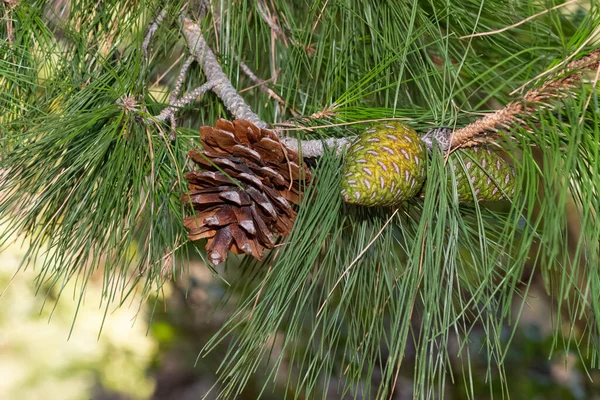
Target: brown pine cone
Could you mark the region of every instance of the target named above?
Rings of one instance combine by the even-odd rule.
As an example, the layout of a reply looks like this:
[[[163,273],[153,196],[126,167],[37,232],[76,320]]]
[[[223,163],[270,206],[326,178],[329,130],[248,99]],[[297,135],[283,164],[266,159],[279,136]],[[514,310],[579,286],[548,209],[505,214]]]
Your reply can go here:
[[[311,178],[310,170],[299,160],[297,153],[285,146],[271,130],[259,128],[247,120],[226,121],[220,118],[215,127],[203,126],[200,131],[203,149],[190,149],[189,156],[200,168],[185,174],[189,191],[182,199],[193,206],[195,214],[184,219],[184,225],[189,229],[189,240],[208,238],[206,247],[210,261],[217,264],[225,260],[229,250],[237,254],[246,253],[262,260],[264,248],[273,248],[279,236],[285,236],[290,233],[297,214],[292,204],[299,204],[303,187],[302,182],[308,183]]]

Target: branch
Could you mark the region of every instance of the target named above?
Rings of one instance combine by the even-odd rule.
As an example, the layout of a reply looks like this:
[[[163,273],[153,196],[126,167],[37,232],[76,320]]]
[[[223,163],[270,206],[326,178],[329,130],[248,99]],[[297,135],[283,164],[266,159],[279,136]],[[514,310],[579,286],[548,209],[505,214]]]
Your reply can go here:
[[[490,132],[495,132],[499,129],[509,128],[515,123],[524,123],[520,117],[527,116],[540,107],[551,107],[547,101],[567,96],[569,90],[574,89],[574,84],[581,81],[584,70],[597,70],[600,66],[600,49],[596,49],[582,59],[570,62],[565,69],[570,75],[554,75],[550,77],[539,87],[531,89],[526,93],[520,101],[511,102],[501,109],[486,115],[466,126],[453,132],[446,148],[442,142],[441,149],[462,147],[476,139],[476,136]]]
[[[251,109],[244,100],[237,92],[223,71],[214,54],[207,44],[201,32],[200,26],[188,18],[183,17],[183,33],[186,39],[188,45],[194,57],[201,66],[209,82],[218,82],[218,84],[212,87],[212,91],[221,99],[228,110],[233,114],[236,119],[243,119],[248,120],[257,126],[263,128],[267,127],[266,122],[262,121]]]
[[[152,119],[163,121],[172,117],[177,110],[182,107],[194,101],[198,96],[202,95],[208,91],[212,89],[214,90],[215,86],[221,83],[220,81],[212,80],[199,87],[187,93],[185,96],[170,103],[171,105],[162,110],[160,114]]]
[[[174,119],[174,114],[179,108],[192,102],[195,98],[209,90],[213,91],[223,102],[227,109],[233,114],[235,118],[248,120],[260,128],[267,128],[267,123],[263,121],[255,114],[233,86],[223,71],[214,54],[206,42],[201,32],[200,26],[188,18],[182,16],[183,33],[193,56],[201,66],[207,78],[208,82],[176,101],[185,73],[189,66],[189,60],[184,64],[175,88],[169,100],[170,106],[161,111],[161,113],[153,119],[158,120]],[[335,149],[338,154],[351,143],[354,138],[331,138],[323,140],[310,140],[300,141],[296,138],[284,137],[281,140],[286,146],[308,158],[322,157],[326,148]],[[255,80],[260,81],[246,65],[240,60],[242,71]]]
[[[299,139],[290,137],[281,137],[281,142],[289,148],[296,152],[304,158],[315,158],[323,156],[325,152],[325,147],[336,150],[336,154],[340,155],[342,151],[350,145],[354,139],[354,137],[340,138],[329,138],[321,140],[317,139],[311,140],[304,140],[300,141]]]
[[[520,102],[512,102],[502,109],[487,115],[460,129],[453,131],[449,128],[439,128],[431,130],[421,138],[430,150],[433,146],[433,142],[437,142],[441,149],[445,150],[472,145],[481,142],[483,133],[494,133],[501,128],[508,128],[515,123],[524,123],[519,117],[529,114],[538,107],[546,105],[546,101],[564,96],[566,90],[571,89],[574,83],[581,80],[582,70],[565,77],[552,76],[540,87],[529,90]],[[174,115],[177,109],[193,101],[208,90],[212,90],[223,102],[227,109],[238,119],[248,120],[260,128],[267,128],[267,123],[261,120],[239,94],[223,71],[217,59],[203,37],[200,26],[182,14],[180,21],[185,38],[193,56],[203,69],[208,82],[179,99],[176,99],[191,59],[185,62],[174,90],[169,100],[170,106],[163,110],[155,119],[162,120],[170,119],[174,124]],[[334,150],[339,154],[352,143],[354,138],[333,138],[301,141],[297,138],[284,137],[280,139],[286,146],[307,158],[321,157],[327,148]],[[568,64],[565,70],[586,69],[600,69],[600,48],[582,59]],[[242,70],[253,80],[261,82],[246,65],[239,59]],[[149,33],[157,27],[163,13],[162,11],[149,28]]]
[[[177,81],[176,81],[174,89],[173,89],[169,98],[169,103],[172,104],[176,101],[178,97],[184,82],[188,70],[192,63],[194,59],[192,56],[189,56],[183,64],[180,70]]]
[[[267,81],[262,80],[256,76],[252,70],[240,59],[236,55],[235,59],[239,62],[240,68],[245,75],[262,90],[268,94],[270,98],[274,99],[282,106],[290,110],[292,116],[297,117],[301,114],[293,107],[287,104],[284,99],[280,96],[273,90],[267,86]]]
[[[161,22],[163,21],[167,14],[166,9],[163,8],[156,17],[152,20],[148,26],[147,31],[142,45],[143,55],[147,56],[148,47],[152,38],[156,32]]]

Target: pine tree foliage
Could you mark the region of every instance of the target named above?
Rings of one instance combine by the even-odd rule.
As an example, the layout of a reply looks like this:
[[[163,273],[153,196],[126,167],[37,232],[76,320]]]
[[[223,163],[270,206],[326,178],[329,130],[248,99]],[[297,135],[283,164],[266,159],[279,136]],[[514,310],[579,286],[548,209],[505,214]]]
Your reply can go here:
[[[400,119],[423,135],[429,127],[463,127],[481,114],[520,98],[523,88],[539,87],[569,61],[581,59],[598,47],[600,13],[596,2],[533,1],[469,0],[454,1],[292,0],[170,2],[86,1],[54,2],[5,0],[0,18],[0,220],[8,229],[0,244],[18,232],[31,244],[23,268],[38,259],[40,288],[76,280],[82,301],[89,276],[103,264],[105,299],[122,301],[139,286],[148,297],[172,277],[184,275],[188,254],[204,247],[188,243],[182,221],[187,212],[180,198],[186,191],[187,151],[198,145],[198,128],[232,116],[220,98],[207,90],[192,104],[175,104],[170,97],[189,92],[207,82],[202,66],[188,58],[194,51],[184,39],[181,14],[196,21],[229,80],[260,119],[279,129],[278,133],[302,138],[353,137],[378,118]],[[237,311],[203,351],[208,352],[227,337],[232,343],[219,371],[219,384],[213,389],[223,398],[235,398],[253,374],[263,374],[266,392],[285,365],[290,398],[324,398],[329,387],[351,398],[391,398],[401,370],[414,370],[414,398],[440,398],[447,384],[462,385],[469,398],[479,397],[471,361],[477,352],[486,354],[488,390],[513,395],[503,364],[534,278],[539,276],[554,302],[555,350],[576,351],[587,368],[597,368],[600,345],[600,223],[600,128],[596,71],[590,71],[573,87],[497,133],[493,142],[510,156],[516,175],[515,193],[509,202],[460,204],[455,179],[441,151],[431,151],[423,199],[413,199],[396,208],[365,208],[343,204],[339,189],[343,159],[332,150],[311,163],[313,176],[291,233],[261,263],[246,257],[239,264],[229,261],[239,271],[232,288],[239,303]],[[475,348],[469,337],[475,326],[485,329],[485,341]],[[156,118],[168,106],[176,105],[176,120]],[[414,349],[414,365],[405,363],[408,349]]]

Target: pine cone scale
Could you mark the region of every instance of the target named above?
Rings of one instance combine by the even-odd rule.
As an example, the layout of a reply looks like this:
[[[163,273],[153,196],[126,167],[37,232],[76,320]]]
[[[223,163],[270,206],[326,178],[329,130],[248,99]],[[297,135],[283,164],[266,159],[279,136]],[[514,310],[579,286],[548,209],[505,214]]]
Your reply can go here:
[[[238,157],[243,158],[247,158],[260,164],[263,165],[262,162],[260,153],[247,147],[240,145],[234,145],[232,148],[231,154]]]
[[[191,240],[197,240],[214,236],[217,233],[214,229],[200,222],[205,219],[201,217],[192,216],[184,218],[184,225],[190,232],[188,236]],[[216,209],[212,213],[216,212]]]
[[[233,203],[238,206],[245,206],[253,204],[249,195],[244,192],[240,190],[234,190],[229,190],[221,192],[219,196],[223,199]]]
[[[226,130],[216,129],[205,129],[206,127],[201,128],[201,136],[204,141],[208,144],[214,148],[216,146],[226,151],[229,147],[234,146],[237,142],[235,137],[233,133]]]
[[[265,191],[269,196],[271,198],[277,203],[287,215],[291,217],[293,214],[293,210],[287,199],[279,194],[279,193],[267,187],[265,187]]]
[[[278,142],[269,138],[262,138],[255,147],[257,152],[259,153],[262,159],[276,163],[282,162],[285,157],[282,149],[282,145]]]
[[[202,185],[213,186],[220,183],[224,183],[229,184],[232,182],[230,177],[226,175],[219,172],[209,171],[197,172],[199,171],[192,171],[184,175],[184,178],[189,182]]]
[[[291,190],[293,191],[285,191],[281,192],[281,196],[288,200],[290,202],[296,205],[300,203],[300,197],[299,193],[294,191],[294,189]]]
[[[259,169],[261,170],[259,171],[263,173],[263,175],[271,179],[275,185],[280,186],[281,186],[285,185],[286,181],[284,177],[280,174],[271,168],[267,167],[263,167]]]
[[[252,174],[243,172],[245,173],[241,173],[237,176],[243,180],[249,183],[250,183],[259,189],[263,189],[263,185],[261,181],[257,177]]]
[[[251,211],[249,207],[243,207],[239,208],[234,208],[233,210],[236,216],[237,224],[250,235],[256,235],[256,229],[253,221],[253,217]]]
[[[217,230],[215,236],[209,239],[207,245],[207,249],[209,260],[214,263],[217,264],[226,258],[227,253],[233,241],[233,237],[230,226],[227,225]]]
[[[218,226],[227,225],[237,221],[236,215],[235,214],[230,206],[225,206],[219,210],[211,216],[204,218],[204,223],[208,226]]]
[[[257,226],[257,236],[261,241],[268,248],[273,248],[275,244],[275,238],[265,223],[265,218],[260,215],[255,205],[251,205],[251,213],[254,220]]]
[[[223,203],[223,199],[221,197],[220,193],[205,193],[201,194],[193,195],[189,196],[189,200],[192,204],[206,206],[206,205],[217,204]]]
[[[231,230],[234,242],[238,250],[246,254],[253,254],[253,245],[252,247],[253,240],[250,239],[243,230],[242,230],[236,225],[231,225]]]
[[[276,219],[277,217],[277,212],[272,204],[267,197],[253,188],[248,188],[246,191],[254,201],[254,202],[260,206],[262,210],[266,212],[271,218]]]

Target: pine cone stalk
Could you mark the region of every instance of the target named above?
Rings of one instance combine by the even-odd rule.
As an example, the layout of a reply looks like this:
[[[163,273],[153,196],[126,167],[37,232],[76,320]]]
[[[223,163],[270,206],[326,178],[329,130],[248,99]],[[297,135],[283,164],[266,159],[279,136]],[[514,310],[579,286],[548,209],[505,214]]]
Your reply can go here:
[[[226,259],[228,251],[238,254],[248,254],[260,260],[265,250],[273,248],[279,236],[287,236],[291,232],[297,213],[293,205],[298,205],[302,195],[302,189],[311,179],[311,172],[299,159],[298,154],[285,146],[271,130],[259,128],[248,120],[227,121],[220,118],[215,127],[203,126],[200,131],[202,149],[192,149],[189,153],[190,158],[199,168],[184,175],[188,183],[188,192],[181,199],[193,207],[194,214],[184,219],[184,224],[189,231],[188,236],[191,241],[208,238],[206,246],[209,260],[216,265]]]

